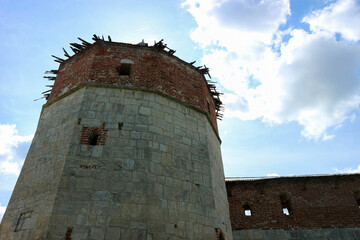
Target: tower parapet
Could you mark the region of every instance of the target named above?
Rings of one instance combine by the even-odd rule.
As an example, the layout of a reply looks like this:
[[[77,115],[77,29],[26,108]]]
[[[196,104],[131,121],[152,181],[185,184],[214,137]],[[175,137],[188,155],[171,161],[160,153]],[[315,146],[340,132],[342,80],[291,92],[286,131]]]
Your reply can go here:
[[[122,86],[134,87],[156,91],[167,95],[207,112],[214,126],[217,131],[217,125],[216,118],[221,116],[221,102],[218,97],[220,93],[216,91],[214,85],[208,82],[205,78],[203,73],[208,73],[206,67],[202,69],[184,61],[164,50],[160,47],[128,44],[108,41],[98,40],[70,58],[62,62],[57,73],[57,77],[48,99],[49,102],[83,83],[104,83],[115,86],[119,85]]]

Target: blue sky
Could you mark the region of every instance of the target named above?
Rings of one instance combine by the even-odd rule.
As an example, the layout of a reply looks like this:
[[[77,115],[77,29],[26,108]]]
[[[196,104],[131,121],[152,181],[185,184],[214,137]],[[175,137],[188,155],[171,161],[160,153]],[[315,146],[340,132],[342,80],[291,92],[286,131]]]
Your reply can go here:
[[[163,38],[170,48],[177,50],[175,55],[189,62],[195,60],[198,65],[206,64],[218,86],[225,94],[222,99],[226,106],[225,118],[219,123],[225,172],[226,177],[279,175],[330,174],[360,171],[360,152],[359,147],[360,125],[359,115],[360,93],[360,2],[356,0],[279,0],[275,1],[245,0],[212,0],[102,1],[98,0],[50,1],[36,0],[32,1],[0,0],[0,217],[9,199],[36,128],[43,100],[35,101],[46,88],[47,81],[43,79],[44,71],[57,68],[50,55],[62,56],[62,46],[68,50],[69,42],[77,42],[77,36],[90,41],[92,34],[111,36],[113,41],[137,43],[143,39],[150,44]]]

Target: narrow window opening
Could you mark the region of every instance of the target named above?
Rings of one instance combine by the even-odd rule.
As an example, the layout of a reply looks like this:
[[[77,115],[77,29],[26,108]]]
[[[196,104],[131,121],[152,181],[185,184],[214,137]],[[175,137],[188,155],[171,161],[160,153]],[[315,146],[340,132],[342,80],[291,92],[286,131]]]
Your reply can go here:
[[[207,100],[207,106],[209,114],[210,114],[211,110],[210,107],[210,103],[208,99]]]
[[[283,214],[287,216],[291,215],[292,213],[290,198],[289,194],[287,193],[282,193],[280,196],[281,203],[282,209]]]
[[[14,231],[16,232],[21,230],[25,230],[29,228],[28,227],[30,220],[32,211],[28,211],[30,212],[21,213],[21,214],[17,222],[17,224]]]
[[[96,131],[92,131],[89,135],[88,141],[89,145],[97,145],[97,143],[100,137],[99,133]]]
[[[131,67],[132,64],[126,63],[122,63],[118,69],[119,75],[122,76],[128,76],[130,75]]]
[[[224,235],[223,237],[223,233],[220,233],[219,238],[219,240],[225,240]]]
[[[243,205],[243,207],[245,216],[252,216],[251,209],[249,205],[247,204]]]
[[[118,130],[122,130],[123,124],[123,122],[119,122],[118,125]]]
[[[81,118],[78,118],[78,125],[82,124],[81,123]]]
[[[283,214],[285,215],[289,215],[289,211],[288,208],[283,208]]]

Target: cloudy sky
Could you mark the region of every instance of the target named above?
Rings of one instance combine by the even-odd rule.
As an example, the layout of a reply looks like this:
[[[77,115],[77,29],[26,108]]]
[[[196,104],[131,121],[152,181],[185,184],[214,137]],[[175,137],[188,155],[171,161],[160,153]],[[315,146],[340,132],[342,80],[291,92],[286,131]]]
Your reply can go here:
[[[213,79],[224,94],[222,99],[226,106],[225,117],[219,124],[226,177],[279,175],[330,174],[360,171],[360,122],[359,118],[360,84],[360,0],[165,0],[148,1],[132,0],[72,0],[52,1],[0,0],[0,205],[0,217],[7,204],[33,136],[44,100],[35,101],[46,88],[47,81],[42,78],[44,71],[57,68],[50,55],[62,56],[62,46],[69,50],[68,43],[75,42],[78,36],[90,41],[92,34],[111,35],[113,41],[137,43],[143,39],[150,44],[163,38],[170,48],[177,50],[175,55],[189,62],[195,60],[198,65],[207,64]]]

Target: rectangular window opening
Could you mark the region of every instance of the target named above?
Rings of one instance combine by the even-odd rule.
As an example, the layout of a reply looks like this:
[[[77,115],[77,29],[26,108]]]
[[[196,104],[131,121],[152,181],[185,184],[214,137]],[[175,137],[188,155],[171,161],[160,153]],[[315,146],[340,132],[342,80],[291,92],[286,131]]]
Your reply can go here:
[[[31,217],[32,211],[28,211],[30,212],[21,213],[21,214],[18,220],[14,231],[16,232],[19,231],[28,229],[28,227]]]
[[[122,76],[128,76],[130,75],[131,67],[132,64],[124,63],[122,63],[120,67],[118,69],[119,75]]]

